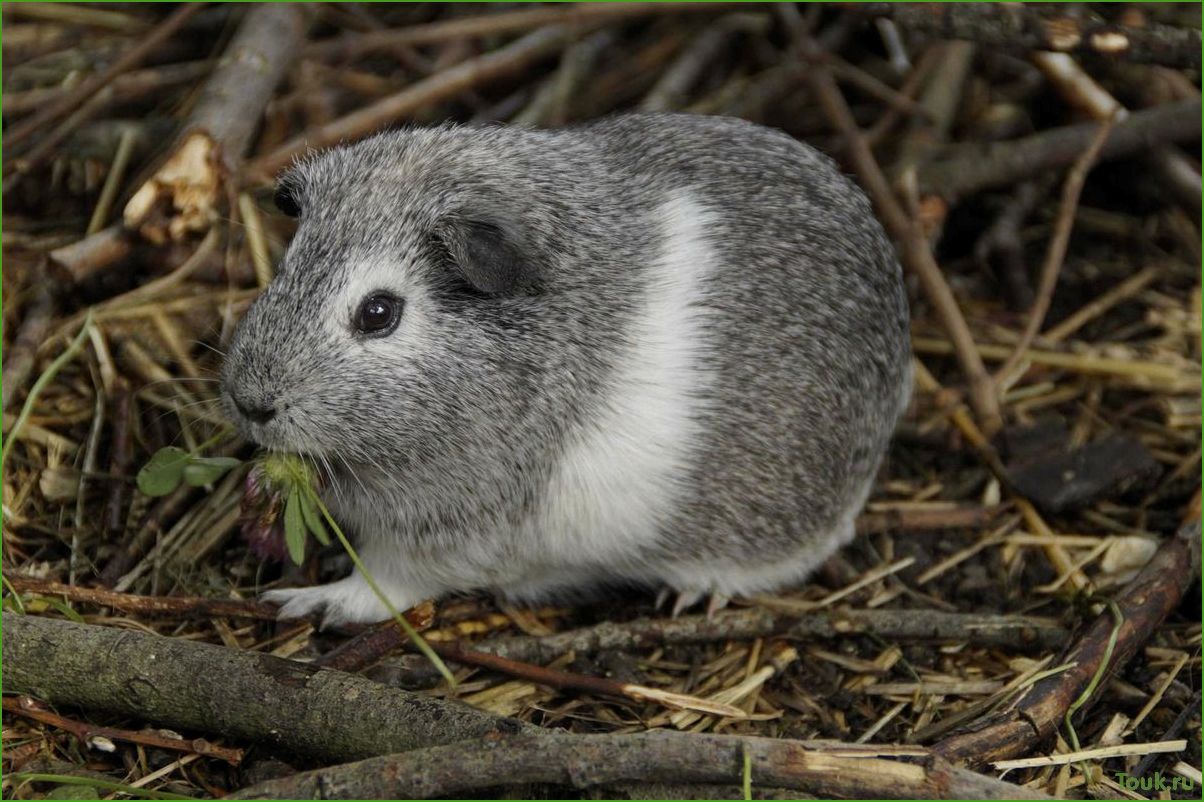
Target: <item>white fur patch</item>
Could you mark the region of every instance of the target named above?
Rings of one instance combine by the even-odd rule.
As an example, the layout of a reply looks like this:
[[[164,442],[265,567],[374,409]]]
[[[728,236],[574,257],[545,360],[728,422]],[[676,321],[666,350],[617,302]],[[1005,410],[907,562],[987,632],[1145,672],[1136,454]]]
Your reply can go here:
[[[663,234],[660,259],[649,266],[650,275],[645,298],[630,330],[631,349],[618,357],[605,408],[569,443],[550,481],[543,510],[532,523],[546,555],[547,573],[526,577],[527,588],[509,588],[520,596],[569,581],[580,582],[582,573],[602,571],[630,576],[641,568],[632,564],[640,545],[655,542],[659,528],[676,510],[702,431],[698,414],[704,401],[699,394],[711,383],[705,364],[707,310],[700,303],[704,279],[717,268],[717,256],[706,235],[714,229],[714,215],[684,191],[673,195],[659,211]]]

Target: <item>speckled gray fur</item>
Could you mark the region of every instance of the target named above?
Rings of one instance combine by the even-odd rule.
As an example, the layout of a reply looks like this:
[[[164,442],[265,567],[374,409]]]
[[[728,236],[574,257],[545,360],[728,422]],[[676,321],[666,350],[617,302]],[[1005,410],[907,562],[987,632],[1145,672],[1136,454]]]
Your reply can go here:
[[[484,589],[525,600],[624,580],[691,593],[751,593],[799,580],[847,540],[910,390],[907,307],[897,260],[865,197],[825,156],[779,132],[729,118],[635,114],[550,132],[507,127],[443,127],[392,132],[309,158],[282,179],[302,208],[299,227],[276,278],[239,326],[224,373],[224,398],[244,434],[269,448],[309,454],[328,471],[326,498],[359,545],[369,567],[399,605],[450,592]],[[476,291],[433,233],[483,221],[500,237],[499,258],[513,269],[501,291]],[[332,585],[277,593],[290,615],[324,608],[329,622],[376,619],[384,613],[354,577]],[[366,338],[352,332],[351,318],[361,296],[381,288],[407,301],[399,329],[386,337]],[[231,393],[248,405],[274,404],[279,414],[265,425],[238,415]]]

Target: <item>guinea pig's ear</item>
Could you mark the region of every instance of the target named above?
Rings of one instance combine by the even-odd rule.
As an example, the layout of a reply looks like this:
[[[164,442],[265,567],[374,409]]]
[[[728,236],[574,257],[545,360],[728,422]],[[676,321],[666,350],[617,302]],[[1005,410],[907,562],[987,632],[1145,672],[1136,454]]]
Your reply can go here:
[[[505,295],[529,288],[535,281],[534,264],[524,251],[517,235],[501,222],[487,219],[454,216],[446,218],[436,229],[435,237],[464,279],[477,291],[491,295]]]

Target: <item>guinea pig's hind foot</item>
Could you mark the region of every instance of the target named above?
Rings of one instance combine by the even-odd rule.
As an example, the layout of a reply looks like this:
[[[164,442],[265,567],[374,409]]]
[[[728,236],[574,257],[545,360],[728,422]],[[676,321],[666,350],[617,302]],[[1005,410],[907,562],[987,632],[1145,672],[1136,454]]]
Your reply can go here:
[[[677,618],[682,612],[698,603],[706,594],[701,591],[678,591],[671,612],[671,618]],[[706,615],[708,621],[718,612],[726,607],[730,599],[725,594],[713,593],[708,596]],[[656,609],[662,609],[673,594],[674,590],[666,586],[658,594],[656,601]]]
[[[262,595],[263,600],[281,605],[278,615],[279,619],[298,619],[321,613],[321,629],[335,628],[345,624],[378,622],[389,617],[390,613],[357,571],[342,580],[319,586],[273,590]],[[405,610],[423,599],[384,585],[383,590],[398,610]]]

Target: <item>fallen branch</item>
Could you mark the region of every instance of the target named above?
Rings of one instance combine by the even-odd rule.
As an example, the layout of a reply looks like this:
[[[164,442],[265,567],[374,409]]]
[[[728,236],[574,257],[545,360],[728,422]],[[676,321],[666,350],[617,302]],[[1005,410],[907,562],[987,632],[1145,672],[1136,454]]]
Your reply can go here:
[[[360,762],[297,774],[245,788],[226,797],[230,799],[397,799],[459,796],[485,789],[535,783],[584,789],[631,781],[666,783],[740,783],[748,755],[753,789],[765,785],[794,789],[821,798],[1049,798],[1039,792],[959,769],[919,748],[782,740],[768,738],[655,731],[628,735],[570,735],[551,732],[500,737],[369,759]]]
[[[14,172],[4,181],[4,191],[11,189],[21,177],[45,161],[57,145],[107,103],[113,94],[109,86],[117,76],[136,67],[152,52],[176,34],[204,4],[191,3],[179,7],[155,29],[104,71],[85,80],[58,100],[5,131],[5,144],[10,148],[31,137],[64,115],[70,115],[69,119],[48,134],[40,137],[33,149],[12,161]]]
[[[1090,144],[1099,129],[1098,123],[1088,122],[1049,130],[1011,141],[954,145],[937,152],[918,169],[919,191],[924,195],[934,194],[950,200],[962,198],[988,188],[1003,186],[1072,164]],[[1201,131],[1201,104],[1198,100],[1164,105],[1133,113],[1114,126],[1098,155],[1101,161],[1133,156],[1166,143],[1199,139]]]
[[[773,637],[801,641],[848,638],[859,634],[884,640],[959,643],[1018,652],[1029,652],[1061,648],[1067,641],[1067,630],[1053,619],[1030,616],[950,613],[927,610],[831,610],[799,616],[779,615],[763,607],[719,612],[712,616],[683,616],[676,618],[643,618],[620,623],[608,622],[546,636],[515,636],[494,638],[472,644],[472,650],[530,664],[546,664],[569,652],[582,655],[608,651],[634,651],[665,646]],[[419,682],[435,675],[423,664],[412,665],[408,659],[387,662],[388,670],[402,674],[407,681]],[[428,640],[433,647],[440,643],[435,632]],[[369,662],[376,662],[382,655],[377,653]],[[399,647],[400,642],[388,646],[388,650]],[[346,666],[349,671],[363,666]]]
[[[569,6],[525,8],[485,15],[456,18],[400,28],[347,34],[332,39],[310,44],[304,53],[307,58],[329,60],[352,59],[401,46],[426,45],[526,31],[546,25],[572,25],[609,23],[647,16],[693,12],[716,12],[733,3],[581,3]]]
[[[218,758],[233,765],[240,764],[245,750],[213,744],[204,739],[185,739],[181,737],[172,737],[152,731],[141,731],[99,726],[66,718],[46,709],[27,696],[15,697],[6,695],[2,701],[4,710],[50,726],[65,730],[74,736],[86,747],[91,748],[95,738],[129,742],[158,749]]]
[[[38,349],[44,342],[51,330],[57,308],[56,298],[49,282],[39,282],[32,290],[32,295],[25,310],[14,340],[5,350],[0,395],[0,410],[7,410],[25,384],[31,373],[36,361]]]
[[[250,5],[236,35],[201,93],[201,97],[184,125],[180,140],[161,166],[127,202],[123,216],[125,228],[138,231],[144,238],[159,244],[169,240],[179,241],[192,233],[206,230],[216,217],[230,177],[236,174],[273,91],[301,49],[312,14],[304,3]]]
[[[803,54],[812,61],[806,78],[833,127],[844,139],[849,160],[887,229],[899,248],[904,266],[918,277],[926,296],[935,309],[955,348],[959,364],[968,382],[970,403],[985,433],[991,437],[1003,424],[994,384],[974,346],[973,338],[960,308],[934,257],[930,246],[918,222],[909,216],[891,189],[824,60],[824,54],[812,39],[803,38]]]
[[[1198,68],[1201,64],[1201,34],[1199,30],[1152,24],[1139,27],[1115,24],[1096,19],[1082,19],[1065,13],[1066,6],[1039,7],[1010,3],[873,3],[863,9],[873,16],[890,18],[899,26],[941,38],[970,40],[993,48],[1022,54],[1034,50],[1089,54],[1171,66]]]
[[[345,141],[356,140],[387,126],[421,108],[457,95],[467,90],[515,73],[561,49],[572,37],[574,30],[563,26],[550,26],[535,31],[499,49],[465,61],[416,83],[399,92],[287,141],[275,150],[252,161],[247,167],[247,177],[267,181],[306,150],[323,148]]]
[[[365,678],[258,653],[124,630],[3,612],[3,655],[5,691],[29,695],[57,706],[68,706],[152,721],[173,729],[218,733],[224,737],[267,744],[305,756],[326,761],[350,760],[523,730],[527,725],[477,711],[462,704],[392,689]]]
[[[1099,130],[1088,147],[1077,160],[1069,172],[1063,186],[1059,209],[1042,267],[1036,298],[1028,313],[1024,328],[1013,352],[995,372],[994,377],[997,385],[1005,385],[1010,378],[1012,371],[1018,366],[1040,330],[1051,305],[1059,273],[1068,247],[1081,192],[1088,173],[1097,160],[1101,148],[1114,123],[1110,118],[1099,125]]]
[[[107,268],[123,260],[133,252],[133,244],[127,231],[119,224],[101,230],[82,239],[51,251],[49,255],[49,269],[57,274],[58,280],[68,286],[88,280]]]
[[[1116,623],[1109,611],[1103,611],[1059,662],[1071,665],[1067,670],[1037,682],[1005,711],[982,722],[972,731],[951,736],[934,746],[934,752],[950,760],[967,762],[974,766],[981,766],[1030,752],[1052,736],[1069,708],[1083,693],[1099,670]],[[1118,671],[1177,606],[1186,590],[1200,570],[1201,526],[1198,517],[1164,542],[1154,556],[1115,601],[1123,618],[1107,669],[1111,673]]]

